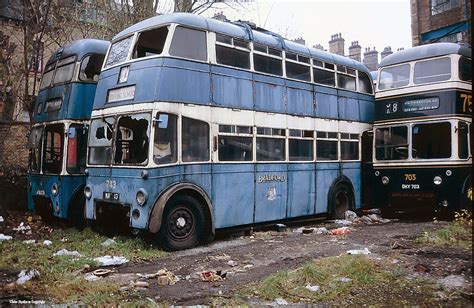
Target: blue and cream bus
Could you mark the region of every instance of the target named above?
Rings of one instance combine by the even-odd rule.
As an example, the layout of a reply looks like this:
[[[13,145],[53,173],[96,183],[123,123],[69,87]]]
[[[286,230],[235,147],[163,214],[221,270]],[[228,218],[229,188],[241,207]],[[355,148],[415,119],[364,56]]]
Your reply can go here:
[[[472,181],[471,177],[472,159],[472,76],[471,48],[453,43],[437,43],[417,47],[397,52],[383,59],[380,64],[376,95],[374,127],[374,192],[375,204],[391,211],[410,211],[426,204],[432,210],[471,208],[472,196]]]
[[[71,219],[76,226],[80,228],[85,224],[84,210],[85,202],[83,192],[85,181],[85,173],[88,127],[98,79],[109,42],[90,39],[86,39],[73,42],[55,51],[46,64],[34,110],[32,121],[33,125],[30,133],[28,145],[30,152],[28,180],[28,208],[36,211],[46,220],[56,217]]]
[[[149,231],[168,249],[175,250],[188,248],[211,239],[216,229],[247,225],[326,213],[340,218],[348,208],[361,207],[361,135],[372,127],[374,101],[372,83],[368,69],[358,62],[286,40],[274,33],[243,23],[230,23],[182,13],[154,17],[127,28],[114,38],[102,69],[94,103],[88,144],[87,183],[85,189],[87,218],[102,226],[116,227],[120,225]]]

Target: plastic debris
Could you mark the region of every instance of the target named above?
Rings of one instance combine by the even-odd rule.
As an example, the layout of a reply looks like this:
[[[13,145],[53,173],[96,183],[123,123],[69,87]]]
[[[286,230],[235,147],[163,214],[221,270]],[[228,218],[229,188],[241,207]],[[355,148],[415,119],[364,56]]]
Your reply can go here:
[[[307,289],[312,292],[316,292],[320,291],[320,286],[315,286],[308,284],[304,287]]]
[[[112,270],[106,269],[97,269],[92,272],[92,274],[99,277],[106,276],[113,272]]]
[[[177,284],[175,283],[179,281],[179,278],[171,272],[165,269],[163,269],[157,272],[158,276],[158,284],[161,285],[172,285]]]
[[[287,230],[287,229],[286,225],[282,224],[276,224],[276,231],[279,232],[286,232]]]
[[[53,254],[54,258],[56,256],[70,256],[76,257],[80,257],[84,256],[77,251],[70,251],[66,249],[62,249],[54,253]]]
[[[229,266],[234,267],[238,265],[238,262],[231,260],[230,259],[227,263]]]
[[[313,233],[318,234],[328,234],[330,233],[328,229],[324,227],[317,228],[311,227],[301,227],[296,229],[292,232],[298,233],[307,234]]]
[[[243,269],[249,269],[253,267],[253,264],[248,264],[244,266]]]
[[[275,303],[278,305],[288,305],[288,302],[282,298],[277,298],[276,300],[275,298]]]
[[[350,210],[346,210],[344,214],[345,220],[352,221],[358,218],[357,214],[354,212]]]
[[[334,229],[330,230],[330,234],[335,235],[342,235],[351,233],[351,230],[347,227],[340,227],[342,228]]]
[[[393,259],[391,262],[391,264],[396,264],[400,263],[400,260],[396,259]]]
[[[351,282],[352,280],[352,279],[347,277],[343,277],[339,279],[339,281],[344,283]]]
[[[101,266],[108,266],[119,265],[127,263],[129,260],[124,257],[120,256],[113,256],[108,255],[100,257],[99,257],[92,259],[96,262]]]
[[[52,241],[48,240],[44,240],[46,241],[43,241],[43,245],[48,246],[52,245]]]
[[[24,233],[31,230],[31,227],[27,225],[25,225],[22,221],[19,226],[16,228],[11,229],[18,232]]]
[[[361,210],[364,212],[362,213],[375,214],[381,214],[381,210],[377,208],[373,208],[375,209],[365,209]]]
[[[340,225],[346,226],[348,225],[352,225],[352,221],[347,220],[343,219],[345,220],[335,220],[334,223]]]
[[[33,270],[26,271],[28,270],[23,270],[18,274],[18,278],[16,282],[16,284],[22,285],[23,284],[30,280],[31,280],[40,276],[40,274],[38,271],[33,269]]]
[[[403,249],[407,248],[407,247],[401,244],[397,241],[396,241],[390,244],[390,246],[391,249]]]
[[[112,239],[109,238],[100,244],[105,247],[106,247],[116,244],[116,241]]]
[[[0,241],[5,241],[12,240],[12,236],[4,235],[5,234],[0,234]]]
[[[466,284],[464,277],[459,275],[450,275],[437,281],[441,284],[441,285],[447,288],[453,288],[451,289],[461,288],[465,286]]]
[[[102,278],[98,276],[97,276],[92,273],[87,273],[84,277],[85,280],[89,281],[93,282],[91,281],[96,281]]]
[[[4,220],[3,216],[0,216],[0,223],[3,223],[4,221]]]
[[[354,255],[366,255],[371,254],[371,253],[368,248],[364,248],[364,249],[361,250],[361,249],[348,250],[347,253],[347,254]]]
[[[361,217],[360,220],[361,221],[366,224],[369,225],[373,224],[373,221],[367,216],[365,215]]]
[[[201,273],[201,277],[202,281],[212,282],[217,281],[221,281],[226,278],[227,273],[220,271],[215,271],[217,272],[211,271],[206,271]]]
[[[380,216],[381,215],[375,214],[370,214],[366,216],[368,217],[374,222],[383,223],[387,223],[391,221],[389,219],[385,219]]]
[[[32,239],[30,240],[26,240],[22,241],[22,243],[27,244],[35,244],[36,242],[36,240]]]

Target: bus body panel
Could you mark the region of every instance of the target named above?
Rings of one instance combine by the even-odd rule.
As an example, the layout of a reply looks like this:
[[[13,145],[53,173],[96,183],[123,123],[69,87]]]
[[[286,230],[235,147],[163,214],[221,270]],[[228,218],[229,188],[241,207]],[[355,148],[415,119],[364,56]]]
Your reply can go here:
[[[313,215],[316,213],[316,195],[315,188],[316,190],[315,163],[290,163],[288,166],[288,198],[287,217],[289,218]]]
[[[338,119],[338,104],[337,91],[338,90],[319,86],[314,86],[315,95],[316,99],[316,103],[315,116],[323,118]]]
[[[330,189],[335,181],[340,175],[340,166],[338,162],[322,162],[316,164],[316,214],[320,214],[328,212],[328,197]]]
[[[342,175],[346,176],[350,181],[354,193],[355,203],[355,208],[358,209],[361,207],[362,200],[361,199],[362,190],[361,183],[362,179],[361,174],[361,162],[342,162],[341,165],[341,169]]]
[[[287,88],[286,99],[286,109],[287,113],[292,114],[306,116],[314,116],[314,104],[313,86],[309,84],[296,82],[287,79],[286,84]]]
[[[253,106],[253,90],[252,73],[240,70],[231,69],[224,67],[214,65],[211,66],[212,80],[212,103],[219,106],[232,107],[252,110]]]
[[[270,163],[266,164],[257,164],[255,174],[256,179],[255,196],[255,218],[254,222],[258,223],[259,222],[278,220],[286,218],[287,194],[287,167],[286,163],[282,164],[274,163]]]

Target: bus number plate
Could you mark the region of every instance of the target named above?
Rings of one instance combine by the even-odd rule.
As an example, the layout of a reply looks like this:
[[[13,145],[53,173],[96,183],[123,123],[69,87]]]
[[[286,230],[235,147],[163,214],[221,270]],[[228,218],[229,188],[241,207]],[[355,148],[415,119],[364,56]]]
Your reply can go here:
[[[119,193],[107,192],[103,192],[103,199],[108,200],[115,201],[119,201]]]

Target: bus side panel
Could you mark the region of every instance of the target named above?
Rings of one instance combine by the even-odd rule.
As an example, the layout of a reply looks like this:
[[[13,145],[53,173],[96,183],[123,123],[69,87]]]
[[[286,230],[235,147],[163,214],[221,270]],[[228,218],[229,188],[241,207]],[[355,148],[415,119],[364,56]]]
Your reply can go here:
[[[287,217],[294,217],[314,214],[315,212],[315,169],[314,163],[303,163],[299,164],[288,164],[288,210]]]
[[[212,183],[213,187],[212,196],[214,210],[215,228],[221,228],[249,224],[253,223],[254,213],[254,207],[255,185],[254,176],[255,166],[252,164],[213,164],[213,172]]]
[[[72,85],[70,98],[69,99],[70,104],[69,104],[66,117],[70,119],[89,119],[92,111],[92,107],[96,88],[96,84],[78,83],[73,83]]]
[[[284,83],[283,79],[260,75],[258,74],[254,74],[254,84],[255,100],[254,104],[257,111],[264,111],[281,113],[285,113],[285,90]]]
[[[40,90],[36,103],[36,109],[40,103],[42,106],[42,111],[40,114],[36,114],[37,110],[35,110],[34,115],[34,122],[52,121],[60,119],[66,118],[68,107],[70,100],[70,96],[72,83],[58,85],[41,91]],[[62,102],[59,110],[47,112],[46,107],[48,101],[58,100],[59,98]]]
[[[339,116],[340,120],[346,120],[359,121],[359,106],[357,93],[353,93],[345,91],[339,91],[338,105],[339,111]]]
[[[209,198],[211,197],[212,183],[212,164],[186,164],[180,166],[182,176],[182,180],[185,182],[192,183],[204,190]]]
[[[359,209],[361,206],[361,163],[359,162],[343,162],[342,165],[342,175],[346,176],[350,181],[354,190],[355,206],[356,209]]]
[[[213,103],[220,106],[235,107],[246,109],[253,109],[253,97],[252,74],[248,72],[235,70],[216,66],[211,66],[212,74],[212,87]]]
[[[156,69],[152,71],[160,77],[157,87],[158,87],[157,101],[175,101],[198,104],[210,105],[210,91],[211,87],[210,78],[210,67],[208,64],[204,64],[188,61],[169,59],[165,59],[161,72],[157,72]]]
[[[59,187],[60,197],[60,208],[59,212],[54,211],[56,216],[63,218],[69,218],[69,207],[71,204],[72,200],[75,196],[73,195],[79,187],[85,183],[85,176],[79,175],[81,176],[60,176],[60,183]],[[78,193],[83,193],[82,190]]]
[[[371,123],[373,122],[374,118],[374,101],[373,97],[367,95],[361,94],[359,94],[359,109],[360,113],[359,117],[362,122]]]
[[[316,214],[327,213],[329,209],[328,206],[328,194],[331,187],[334,181],[340,174],[339,169],[339,163],[335,162],[325,163],[316,163]]]
[[[291,81],[287,81],[287,91],[286,95],[287,99],[287,112],[291,114],[309,116],[313,116],[313,99],[312,86],[310,85],[295,82]]]
[[[318,86],[314,86],[315,95],[316,101],[316,105],[315,116],[325,118],[329,118],[336,119],[338,118],[337,97],[337,90],[329,88]]]
[[[258,164],[256,167],[255,180],[256,184],[255,193],[255,222],[260,222],[276,220],[285,218],[287,212],[286,208],[287,200],[287,164]]]

